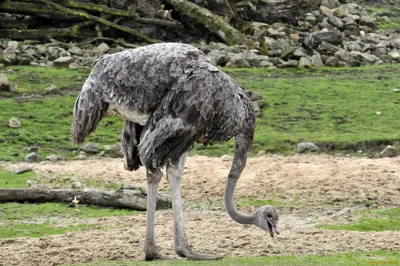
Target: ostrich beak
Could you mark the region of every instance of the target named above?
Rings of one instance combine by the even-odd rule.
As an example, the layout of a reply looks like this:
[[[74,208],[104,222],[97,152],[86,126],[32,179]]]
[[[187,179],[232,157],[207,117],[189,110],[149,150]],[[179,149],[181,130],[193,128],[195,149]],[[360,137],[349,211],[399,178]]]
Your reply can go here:
[[[276,233],[278,236],[280,233],[277,226],[277,225],[274,224],[274,226],[272,223],[268,222],[268,230],[270,234],[271,237],[274,237],[274,233]]]

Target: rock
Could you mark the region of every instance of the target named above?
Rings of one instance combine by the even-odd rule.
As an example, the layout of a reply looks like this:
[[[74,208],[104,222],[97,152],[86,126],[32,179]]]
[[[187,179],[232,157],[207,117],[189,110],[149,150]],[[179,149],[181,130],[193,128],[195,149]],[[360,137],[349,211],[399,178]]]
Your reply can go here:
[[[77,160],[86,160],[87,158],[87,156],[82,154],[79,155],[74,158]]]
[[[40,159],[36,152],[33,152],[31,153],[24,158],[24,161],[27,162],[39,162],[40,160]]]
[[[335,54],[335,57],[339,60],[344,62],[348,62],[350,58],[349,55],[349,53],[345,50],[343,49],[338,50]]]
[[[104,43],[102,43],[95,48],[93,50],[94,53],[99,54],[103,54],[107,53],[110,49],[111,48],[107,45],[109,44],[107,44],[103,42]]]
[[[17,63],[18,59],[17,55],[16,50],[12,50],[8,48],[7,49],[2,52],[4,53],[0,53],[0,63],[1,63],[7,66],[11,65],[15,65]]]
[[[378,111],[376,113],[377,116],[381,116],[382,113]]]
[[[310,142],[301,142],[303,143],[298,143],[297,146],[297,151],[300,153],[308,151],[315,152],[313,151],[318,151],[319,149],[314,143]]]
[[[68,49],[68,51],[70,54],[79,56],[83,55],[82,49],[76,46],[72,46],[72,47]]]
[[[301,57],[299,61],[298,66],[300,68],[307,68],[311,67],[311,62],[305,57]]]
[[[60,92],[60,91],[55,85],[51,85],[47,87],[46,87],[43,94],[47,95],[50,94],[59,94]]]
[[[374,28],[376,27],[376,19],[374,17],[366,16],[362,15],[364,16],[361,16],[359,23],[360,25],[364,25],[369,27]]]
[[[265,155],[266,155],[266,151],[264,150],[260,150],[259,152],[258,150],[256,157],[261,157]]]
[[[336,8],[340,6],[340,2],[337,0],[322,0],[321,5],[322,6],[324,6],[328,8],[332,8],[330,9]]]
[[[332,54],[340,50],[340,48],[334,45],[324,41],[323,40],[319,46],[318,46],[317,50],[324,54],[324,53],[328,53],[327,52]]]
[[[18,41],[9,41],[7,44],[7,48],[12,50],[16,50],[18,49],[20,44],[19,43]]]
[[[344,25],[344,24],[341,19],[340,19],[337,17],[333,15],[331,16],[329,16],[329,22],[335,27],[339,29],[343,27]]]
[[[321,5],[320,7],[320,11],[325,17],[329,17],[333,15],[333,10],[332,10],[328,7]]]
[[[67,66],[74,61],[74,58],[69,56],[65,56],[67,57],[60,57],[55,60],[54,61],[54,65],[57,66]]]
[[[84,146],[82,147],[82,151],[86,152],[84,153],[95,154],[99,152],[98,148],[98,144],[96,143],[89,143],[91,142],[88,143]]]
[[[71,183],[71,188],[74,189],[82,189],[83,187],[82,183],[78,181],[74,181],[76,182]]]
[[[381,152],[380,153],[380,157],[394,157],[399,155],[400,153],[394,146],[389,145]]]
[[[325,64],[326,66],[335,67],[339,66],[339,62],[337,58],[333,57],[328,57],[326,61],[325,60]]]
[[[13,117],[14,118],[9,119],[8,123],[8,127],[11,128],[19,128],[21,125],[20,121],[17,118]]]
[[[233,156],[228,155],[224,155],[221,157],[222,161],[229,161],[233,160]]]
[[[395,88],[390,91],[397,93],[400,91],[400,89],[396,88]]]
[[[46,159],[52,162],[54,162],[58,160],[60,158],[56,155],[53,154],[48,156],[47,155]]]
[[[10,91],[10,84],[6,76],[2,73],[0,73],[0,91]]]
[[[105,147],[103,147],[108,151],[108,155],[112,158],[123,158],[124,156],[121,151],[121,146],[120,144],[117,144],[110,146],[106,149],[106,145]]]
[[[396,60],[399,59],[400,59],[400,53],[397,51],[392,51],[387,54],[391,57],[391,58]],[[1,77],[0,79],[0,87],[1,85]]]
[[[321,58],[320,54],[314,54],[311,58],[311,65],[317,67],[321,67],[325,66]]]
[[[288,60],[288,61],[281,64],[280,67],[297,67],[299,62],[296,60]]]
[[[68,69],[75,70],[76,70],[80,68],[81,67],[78,63],[74,62],[73,62],[71,63],[70,63],[68,67],[70,68]]]
[[[31,171],[33,170],[32,166],[28,165],[22,165],[18,166],[15,170],[14,168],[14,173],[16,174],[20,174]]]
[[[228,61],[226,65],[226,67],[250,67],[250,65],[249,63],[244,56],[244,54],[242,53],[234,54],[236,53],[228,53]]]
[[[342,5],[335,9],[334,14],[339,17],[344,17],[350,14],[352,15],[356,15],[360,14],[360,8],[357,4],[349,3],[350,4],[346,4]]]

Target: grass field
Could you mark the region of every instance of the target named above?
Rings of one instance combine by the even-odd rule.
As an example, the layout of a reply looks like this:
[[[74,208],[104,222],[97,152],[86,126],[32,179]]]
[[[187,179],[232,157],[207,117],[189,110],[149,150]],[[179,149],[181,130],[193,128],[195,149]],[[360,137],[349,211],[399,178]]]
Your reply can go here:
[[[355,153],[360,150],[373,157],[387,144],[396,144],[399,137],[400,126],[397,122],[399,113],[400,95],[392,91],[400,85],[400,65],[383,65],[348,69],[334,69],[330,68],[297,70],[233,69],[223,69],[247,89],[260,92],[264,98],[266,105],[257,121],[253,155],[262,149],[269,153],[292,154],[296,152],[297,142],[308,141],[316,143],[324,152],[343,153]],[[71,119],[74,102],[87,73],[55,68],[50,70],[39,67],[9,67],[11,86],[18,85],[19,89],[18,95],[2,94],[0,100],[2,111],[0,126],[0,140],[3,144],[0,151],[0,160],[20,161],[27,154],[26,147],[37,145],[40,149],[39,154],[42,158],[50,154],[57,154],[71,158],[78,148],[71,145]],[[91,135],[88,141],[99,143],[101,148],[106,144],[118,143],[123,121],[116,117],[105,117],[95,133]],[[233,152],[234,148],[233,142],[206,147],[198,145],[192,150],[192,154],[218,156]],[[42,96],[44,88],[52,84],[61,90],[60,94]],[[15,129],[7,128],[7,122],[13,116],[21,121],[22,127]]]

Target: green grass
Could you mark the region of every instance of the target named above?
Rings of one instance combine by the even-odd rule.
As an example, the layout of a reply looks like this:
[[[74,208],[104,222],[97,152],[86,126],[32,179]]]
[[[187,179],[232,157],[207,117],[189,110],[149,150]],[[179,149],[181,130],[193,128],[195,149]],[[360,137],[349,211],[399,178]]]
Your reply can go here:
[[[361,149],[369,155],[375,155],[388,144],[396,144],[400,135],[399,113],[400,95],[390,91],[400,85],[400,64],[352,68],[328,68],[299,70],[291,69],[266,70],[262,69],[223,69],[247,89],[258,91],[263,95],[266,105],[257,121],[253,155],[260,150],[287,155],[295,153],[297,143],[301,141],[311,141],[317,144],[323,152],[340,152],[351,153]],[[71,158],[75,155],[71,152],[80,149],[71,144],[71,124],[73,105],[84,79],[77,79],[77,72],[65,69],[55,68],[23,67],[11,67],[12,76],[11,83],[18,82],[28,87],[31,75],[37,76],[36,82],[44,82],[29,90],[38,92],[49,83],[54,84],[58,87],[68,84],[74,88],[66,91],[64,95],[49,96],[26,99],[18,96],[13,98],[7,97],[0,98],[2,113],[0,120],[0,160],[21,161],[27,154],[26,148],[34,145],[40,147],[39,156],[44,157],[53,153]],[[122,121],[116,117],[106,117],[100,124],[97,130],[87,140],[105,145],[119,143]],[[232,154],[235,148],[233,141],[206,147],[197,144],[190,154],[217,156],[225,154]],[[17,129],[7,128],[7,120],[12,117],[17,117],[23,125]],[[375,112],[381,112],[382,116],[377,116]]]
[[[324,228],[332,230],[340,230],[361,231],[365,232],[366,231],[400,231],[400,208],[394,208],[387,210],[369,211],[365,211],[361,212],[362,217],[359,222],[353,224],[333,225],[318,225],[317,228]]]
[[[27,187],[27,183],[25,183],[29,180],[35,180],[37,175],[33,172],[28,172],[20,174],[16,174],[12,172],[4,170],[0,168],[0,188],[4,189],[5,188],[25,188]]]
[[[77,208],[69,208],[66,204],[60,203],[50,203],[34,204],[26,203],[22,204],[18,203],[5,203],[0,205],[0,238],[35,237],[39,237],[52,234],[58,234],[96,227],[96,225],[86,225],[83,219],[113,216],[131,215],[139,212],[130,210],[99,207],[89,207],[82,205]]]
[[[330,265],[341,266],[372,265],[397,265],[400,263],[399,256],[400,251],[390,250],[378,250],[376,251],[344,253],[339,253],[319,256],[315,255],[295,256],[291,255],[285,256],[275,256],[252,258],[228,258],[218,261],[200,261],[198,262],[182,260],[160,261],[151,262],[137,261],[133,262],[121,261],[113,261],[89,263],[69,264],[67,265],[82,266],[87,266],[91,265],[102,266],[107,266],[112,265],[119,266],[126,265],[124,266],[136,265],[138,266],[145,265],[149,266],[154,265],[161,266],[178,265],[205,265],[210,266],[214,265],[223,266],[250,266],[254,265],[299,266],[313,265],[318,266]]]
[[[77,70],[72,71],[67,68],[44,67],[34,66],[14,66],[9,68],[9,71],[2,71],[7,77],[12,86],[18,85],[18,93],[39,93],[44,92],[47,87],[54,84],[58,89],[66,89],[79,88],[83,84],[89,73],[89,71]]]

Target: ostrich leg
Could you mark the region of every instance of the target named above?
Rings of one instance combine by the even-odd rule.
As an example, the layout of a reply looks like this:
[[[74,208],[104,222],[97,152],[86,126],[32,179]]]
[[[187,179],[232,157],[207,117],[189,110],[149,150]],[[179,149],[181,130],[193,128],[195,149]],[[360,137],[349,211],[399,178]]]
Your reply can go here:
[[[180,190],[181,184],[181,179],[186,158],[186,152],[178,159],[172,159],[168,165],[166,169],[170,187],[171,191],[173,214],[174,234],[175,249],[177,254],[181,257],[185,257],[189,260],[214,260],[221,259],[221,257],[212,256],[195,252],[190,249],[188,244],[184,226],[183,212],[181,198]]]
[[[168,258],[159,253],[157,250],[155,242],[155,236],[154,231],[155,221],[156,199],[157,187],[163,175],[160,168],[153,171],[147,169],[148,196],[147,201],[147,212],[146,231],[146,235],[144,247],[145,255],[146,260],[164,259],[168,259]]]

